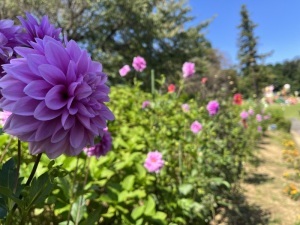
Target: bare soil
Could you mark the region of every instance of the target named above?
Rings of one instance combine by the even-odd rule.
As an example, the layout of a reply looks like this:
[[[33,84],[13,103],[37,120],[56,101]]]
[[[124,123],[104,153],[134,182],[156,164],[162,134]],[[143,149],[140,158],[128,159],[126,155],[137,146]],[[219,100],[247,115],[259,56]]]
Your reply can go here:
[[[290,182],[282,175],[287,172],[292,172],[292,168],[289,168],[287,163],[283,159],[282,155],[284,134],[279,131],[270,132],[265,136],[260,144],[256,153],[256,158],[253,163],[246,164],[246,173],[237,191],[232,196],[232,202],[234,206],[232,209],[221,209],[212,222],[211,225],[294,225],[300,224],[300,201],[293,200],[283,191],[285,186]],[[286,136],[290,138],[292,136]]]

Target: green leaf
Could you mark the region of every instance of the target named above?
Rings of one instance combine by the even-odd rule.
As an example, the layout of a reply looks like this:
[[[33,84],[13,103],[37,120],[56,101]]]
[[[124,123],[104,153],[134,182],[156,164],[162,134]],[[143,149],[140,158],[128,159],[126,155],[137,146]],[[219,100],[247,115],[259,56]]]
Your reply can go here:
[[[135,179],[135,176],[133,175],[128,175],[122,182],[121,184],[124,189],[130,191],[128,190],[132,190],[133,188],[134,183]]]
[[[101,215],[101,210],[99,209],[94,210],[92,213],[89,213],[88,218],[81,223],[81,225],[90,225],[94,224],[100,219]]]
[[[155,213],[155,201],[152,196],[150,196],[149,194],[148,199],[145,205],[145,210],[144,214],[150,216],[154,215]]]
[[[179,192],[184,195],[186,195],[193,189],[193,185],[191,184],[183,184],[179,186]]]
[[[82,219],[84,214],[86,211],[86,209],[85,200],[83,196],[81,196],[77,198],[77,199],[72,205],[71,211],[71,215],[75,224],[79,224],[79,223]]]
[[[5,187],[0,187],[0,195],[5,196],[11,199],[12,200],[22,208],[24,207],[24,203],[23,201],[19,199],[19,197],[14,194],[12,190]]]
[[[36,179],[37,178],[33,179],[33,180],[30,186],[28,196],[26,196],[25,201],[29,203],[27,207],[30,208],[44,203],[46,199],[52,191],[54,187],[54,185],[49,178],[49,177],[48,173],[44,173]]]
[[[144,212],[145,208],[145,205],[140,206],[135,208],[134,209],[131,214],[131,217],[135,220],[136,220],[141,217]]]

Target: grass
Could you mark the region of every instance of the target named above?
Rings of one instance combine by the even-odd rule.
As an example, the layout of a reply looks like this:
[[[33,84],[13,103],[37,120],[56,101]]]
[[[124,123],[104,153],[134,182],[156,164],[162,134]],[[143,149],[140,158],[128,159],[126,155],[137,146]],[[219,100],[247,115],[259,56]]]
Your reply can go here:
[[[273,104],[268,107],[268,110],[280,110],[282,111],[285,118],[289,120],[292,118],[296,118],[300,120],[300,104],[291,105]]]

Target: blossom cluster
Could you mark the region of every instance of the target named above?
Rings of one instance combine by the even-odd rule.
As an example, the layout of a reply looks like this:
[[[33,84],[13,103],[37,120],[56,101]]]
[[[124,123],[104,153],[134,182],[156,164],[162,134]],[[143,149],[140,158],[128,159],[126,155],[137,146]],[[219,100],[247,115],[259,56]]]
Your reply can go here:
[[[22,25],[16,27],[11,20],[0,20],[0,33],[1,37],[0,52],[2,71],[0,83],[1,93],[0,108],[11,113],[5,123],[3,128],[5,132],[29,143],[30,154],[37,154],[45,152],[49,158],[56,158],[62,154],[77,155],[87,146],[95,146],[94,139],[100,136],[105,138],[103,129],[107,126],[107,120],[114,120],[114,115],[104,103],[110,101],[108,96],[110,89],[106,84],[107,76],[102,70],[102,66],[99,62],[93,61],[86,50],[82,50],[74,40],[66,41],[61,40],[61,30],[50,23],[47,16],[44,16],[40,22],[32,15],[27,13],[26,18],[18,17]]]

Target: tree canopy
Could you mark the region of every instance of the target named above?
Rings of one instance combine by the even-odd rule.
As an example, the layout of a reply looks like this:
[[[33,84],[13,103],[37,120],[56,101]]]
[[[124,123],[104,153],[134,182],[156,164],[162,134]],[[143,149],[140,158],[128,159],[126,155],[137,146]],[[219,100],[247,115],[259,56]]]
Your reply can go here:
[[[69,39],[73,39],[81,43],[81,45],[89,50],[95,60],[99,60],[104,66],[105,71],[110,75],[112,81],[116,82],[120,81],[118,71],[123,65],[127,64],[131,65],[133,57],[139,55],[145,58],[147,62],[147,67],[146,74],[150,73],[150,69],[155,67],[157,74],[164,74],[172,80],[180,74],[182,64],[186,61],[192,61],[196,63],[198,73],[203,73],[202,65],[207,61],[206,57],[206,53],[211,50],[211,44],[203,34],[203,29],[210,23],[206,21],[195,26],[189,26],[189,22],[194,19],[189,15],[190,9],[185,0],[172,0],[168,1],[160,0],[88,0],[84,1],[80,0],[54,0],[50,1],[42,0],[22,0],[18,1],[2,0],[0,4],[0,18],[14,18],[18,15],[24,15],[24,11],[28,11],[39,17],[46,14],[58,27],[62,27],[65,35],[66,33]],[[145,76],[145,82],[151,76]]]

